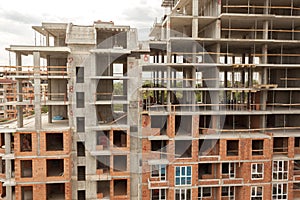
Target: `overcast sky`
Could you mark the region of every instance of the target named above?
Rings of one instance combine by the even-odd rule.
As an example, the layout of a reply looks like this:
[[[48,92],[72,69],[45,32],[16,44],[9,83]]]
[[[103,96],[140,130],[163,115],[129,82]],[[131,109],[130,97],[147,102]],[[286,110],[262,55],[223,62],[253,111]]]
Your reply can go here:
[[[152,26],[155,19],[162,17],[163,11],[161,4],[162,0],[88,0],[80,1],[58,0],[43,1],[37,0],[28,0],[24,1],[20,0],[0,0],[0,66],[9,65],[9,53],[5,50],[10,44],[21,45],[34,45],[34,32],[31,27],[34,25],[39,25],[43,22],[72,22],[73,24],[84,25],[92,25],[94,21],[98,20],[107,21],[113,21],[118,25],[129,25],[136,28],[148,30]],[[14,65],[14,55],[11,54],[12,59],[11,60]]]

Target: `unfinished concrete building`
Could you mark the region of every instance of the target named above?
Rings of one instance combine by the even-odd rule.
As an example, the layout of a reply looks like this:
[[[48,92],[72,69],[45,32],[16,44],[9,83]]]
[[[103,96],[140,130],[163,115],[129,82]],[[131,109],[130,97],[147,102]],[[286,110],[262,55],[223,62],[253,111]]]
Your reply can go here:
[[[11,92],[17,96],[17,101],[10,103],[17,107],[17,121],[3,125],[0,130],[2,151],[1,156],[1,197],[8,199],[132,199],[138,199],[140,192],[137,188],[140,183],[139,151],[138,132],[138,91],[136,77],[139,77],[139,57],[142,52],[143,43],[138,47],[136,30],[126,26],[117,26],[112,22],[95,21],[93,25],[87,26],[81,26],[64,23],[44,23],[40,26],[34,26],[33,29],[45,39],[45,44],[41,46],[21,46],[13,45],[6,49],[16,55],[16,66],[5,67],[5,77],[16,80],[16,92]],[[32,81],[34,85],[34,100],[29,100],[23,97],[29,93],[24,90],[22,81]],[[24,118],[23,107],[28,105],[34,106],[34,118]],[[32,54],[33,60],[33,66],[22,66],[22,57]],[[42,87],[47,82],[47,90]]]
[[[300,20],[299,16],[300,2],[272,0],[163,0],[162,5],[170,10],[160,21],[155,23],[150,34],[153,39],[148,42],[137,42],[137,30],[126,26],[118,26],[111,22],[95,21],[93,25],[85,26],[63,23],[46,23],[32,28],[46,40],[43,46],[12,46],[6,50],[16,53],[16,67],[9,66],[5,77],[15,79],[17,86],[17,101],[12,103],[17,109],[17,122],[2,125],[0,132],[0,163],[1,197],[8,199],[151,199],[155,200],[174,199],[178,200],[197,199],[295,199],[300,198],[300,141],[299,128],[300,62],[297,49],[300,38]],[[22,82],[31,80],[34,84],[34,97],[32,101],[25,99]],[[26,104],[34,106],[34,118],[24,118],[23,108]],[[33,55],[33,67],[22,66],[22,56]],[[47,82],[47,93],[40,87]]]
[[[143,66],[143,80],[145,84],[142,89],[144,96],[143,133],[143,168],[150,172],[143,176],[143,199],[247,199],[298,199],[300,194],[299,187],[299,106],[300,61],[298,51],[300,36],[299,1],[251,0],[163,0],[162,5],[170,9],[169,13],[153,26],[151,36],[155,39],[150,42],[151,56],[154,63]]]

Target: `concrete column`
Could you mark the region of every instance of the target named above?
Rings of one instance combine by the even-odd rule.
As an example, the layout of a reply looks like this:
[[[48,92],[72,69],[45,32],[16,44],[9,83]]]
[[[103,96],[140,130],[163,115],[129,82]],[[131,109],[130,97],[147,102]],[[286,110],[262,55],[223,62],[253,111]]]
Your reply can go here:
[[[53,118],[52,113],[52,106],[50,105],[48,105],[48,123],[52,123],[52,116]],[[51,93],[51,87],[52,83],[51,85],[52,80],[48,80],[48,92]],[[48,99],[51,100],[51,95],[50,96],[49,94]]]
[[[5,133],[5,153],[6,155],[11,153],[11,133]],[[6,179],[9,180],[12,178],[11,160],[10,159],[6,159],[5,162],[5,169]],[[8,199],[12,199],[12,187],[10,186],[6,186],[6,198]]]
[[[269,0],[265,0],[264,6],[265,6],[264,10],[264,14],[267,15],[269,12],[269,7],[268,9],[269,4]]]
[[[6,186],[6,199],[13,199],[12,196],[12,187],[10,186]]]
[[[142,198],[142,190],[141,186],[142,180],[142,166],[140,165],[142,158],[142,137],[141,122],[139,113],[143,110],[139,103],[140,98],[139,93],[137,89],[141,87],[142,83],[141,77],[142,71],[140,67],[139,68],[140,64],[138,59],[134,57],[128,57],[128,67],[129,65],[128,74],[130,78],[128,82],[128,98],[129,102],[128,117],[128,123],[130,126],[130,151],[131,153],[127,155],[130,156],[130,189],[131,187],[130,199],[137,200]]]
[[[46,46],[50,46],[49,38],[50,36],[48,32],[46,35]]]
[[[195,17],[197,17],[199,12],[199,5],[198,7],[199,2],[198,1],[200,0],[193,0],[192,3],[192,15]]]
[[[227,81],[228,77],[227,73],[229,72],[225,71],[224,72],[224,88],[227,88],[228,86]],[[226,105],[228,100],[227,94],[227,91],[224,91],[224,100],[223,100]]]
[[[215,31],[214,35],[215,33],[215,38],[218,39],[222,38],[221,37],[221,20],[217,20],[215,26]]]
[[[223,1],[217,0],[213,1],[217,4],[217,12],[215,16],[219,16],[221,13],[222,7],[221,3],[222,4],[221,2]]]
[[[192,36],[193,38],[197,38],[198,36],[198,17],[197,19],[198,15],[198,0],[193,0],[192,11],[193,18],[192,21]]]
[[[52,123],[52,106],[48,105],[48,123]],[[53,80],[48,80],[48,92],[51,93],[51,84],[52,86],[51,81]],[[48,54],[47,59],[47,66],[51,66],[51,58]],[[51,95],[49,95],[48,98],[48,100],[51,100]],[[49,33],[47,36],[48,40],[49,38]],[[41,92],[43,92],[42,90]]]
[[[34,102],[35,120],[35,129],[38,130],[36,131],[41,130],[42,126],[41,117],[41,91],[40,87],[41,83],[40,76],[40,52],[33,52],[34,66]]]
[[[17,126],[18,128],[22,128],[24,126],[23,119],[23,106],[17,106]],[[22,79],[18,79],[17,82],[17,91],[18,95],[17,96],[17,100],[18,102],[22,102],[23,101],[22,90]],[[20,53],[16,53],[16,65],[18,66],[17,70],[20,71],[22,70],[22,58]]]
[[[23,106],[19,105],[16,106],[17,112],[17,126],[18,128],[22,128],[24,126],[23,117]],[[23,102],[23,98],[22,93],[23,92],[22,87],[22,80],[18,79],[20,80],[17,80],[17,94],[18,92],[17,99],[18,104],[19,102]]]
[[[10,154],[11,152],[11,133],[5,133],[5,154]]]
[[[168,105],[172,104],[171,103],[171,98],[172,92],[169,91],[170,87],[171,89],[171,84],[173,81],[171,80],[172,76],[172,72],[171,67],[167,66],[167,90],[168,88],[167,93],[167,105]],[[169,111],[170,111],[170,107],[168,106],[167,109]]]
[[[191,77],[193,80],[191,82],[192,88],[196,88],[196,67],[195,67],[191,69]],[[192,102],[193,104],[197,104],[196,93],[194,92],[192,92]],[[193,111],[196,111],[196,106],[193,105],[192,108]],[[198,107],[197,108],[198,110]]]
[[[261,106],[260,107],[261,110],[266,110],[267,106],[266,108],[267,95],[268,97],[267,91],[261,91],[260,102]],[[268,63],[268,45],[266,44],[265,43],[262,47],[262,53],[263,55],[261,59],[263,65]],[[263,33],[263,39],[267,40],[268,38],[269,21],[265,21],[263,25],[264,30]],[[262,84],[267,84],[267,68],[264,68],[263,67],[261,77],[262,75]],[[261,118],[261,120],[260,124],[261,128],[265,128],[265,125],[266,117],[264,114]],[[269,2],[269,0],[266,0],[265,2],[265,6],[268,6]],[[265,14],[268,14],[268,9],[269,8],[265,7]]]
[[[168,42],[167,45],[166,54],[167,52],[167,63],[172,63],[171,47],[171,42]],[[170,39],[171,33],[171,29],[170,18],[171,17],[167,16],[167,22],[166,37],[167,40]]]
[[[5,162],[5,169],[6,179],[8,179],[8,180],[12,178],[11,174],[12,176],[11,171],[11,160],[10,159],[6,159]]]
[[[164,87],[164,83],[165,81],[164,78],[165,80],[164,74],[165,76],[164,71],[165,70],[161,70],[161,87]],[[165,92],[163,91],[161,91],[161,103],[164,104],[164,96]]]
[[[265,91],[261,91],[260,102],[261,106],[261,110],[266,110],[267,108],[266,104],[267,102],[268,91],[264,90]],[[268,46],[266,43],[264,46],[263,44],[262,54],[263,52],[262,64],[267,64],[268,62],[267,58],[268,52]],[[262,70],[261,79],[262,84],[267,84],[268,82],[267,69],[265,66]],[[261,118],[260,126],[261,128],[265,128],[266,126],[266,117],[264,114]]]
[[[266,110],[267,108],[266,104],[267,102],[267,91],[262,91],[261,94],[260,98],[261,110]],[[266,84],[267,82],[267,68],[263,68],[262,77],[262,84]],[[260,123],[260,127],[264,129],[266,126],[266,115],[262,115]]]
[[[266,40],[268,39],[268,34],[269,26],[269,22],[268,21],[264,21],[263,24],[263,30],[264,28],[263,35],[263,39]]]
[[[12,177],[11,164],[11,160],[9,159],[5,159],[5,167],[6,181],[9,181],[10,182]],[[6,185],[6,199],[13,199],[12,196],[12,186],[8,185],[7,187]]]
[[[87,180],[86,183],[86,199],[97,199],[96,193],[97,189],[97,181],[91,180]]]
[[[193,42],[192,53],[193,53],[192,58],[192,63],[196,63],[197,61],[197,53],[196,55],[197,51],[197,46],[200,44],[194,43]]]

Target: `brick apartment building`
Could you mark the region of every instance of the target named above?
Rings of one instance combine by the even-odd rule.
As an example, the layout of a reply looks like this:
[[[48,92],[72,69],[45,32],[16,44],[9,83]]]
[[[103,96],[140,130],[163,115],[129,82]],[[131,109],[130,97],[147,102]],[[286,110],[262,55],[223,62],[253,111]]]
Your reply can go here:
[[[13,102],[16,102],[17,100],[16,81],[12,80],[13,79],[0,78],[0,119],[2,120],[15,119],[17,115],[17,112],[16,107]],[[23,98],[27,100],[33,100],[33,88],[31,83],[23,80],[22,84],[22,88]],[[30,106],[24,106],[24,110],[25,114],[29,115],[33,110],[33,106],[28,105]]]

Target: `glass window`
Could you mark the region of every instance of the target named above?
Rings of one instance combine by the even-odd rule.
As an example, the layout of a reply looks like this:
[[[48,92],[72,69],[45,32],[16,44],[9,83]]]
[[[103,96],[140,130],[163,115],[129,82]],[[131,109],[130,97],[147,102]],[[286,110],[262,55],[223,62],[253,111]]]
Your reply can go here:
[[[260,163],[254,163],[252,164],[251,177],[253,180],[258,179],[263,179],[264,168],[264,164]]]
[[[175,189],[175,200],[191,200],[191,189]]]
[[[277,184],[273,184],[272,199],[275,200],[279,199],[283,200],[287,200],[287,183],[275,183]]]
[[[273,161],[273,180],[287,180],[288,178],[288,162],[286,161]]]
[[[212,189],[211,187],[199,187],[198,190],[198,198],[201,199],[204,197],[211,197]]]
[[[175,168],[175,185],[191,185],[192,183],[192,167],[190,166],[178,166],[176,167]]]
[[[251,189],[251,200],[262,200],[263,198],[263,187],[261,186],[252,186]]]
[[[151,192],[151,200],[166,200],[166,189],[152,189]]]

